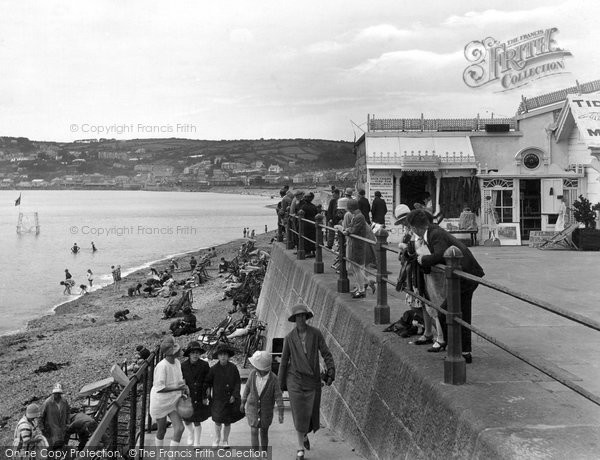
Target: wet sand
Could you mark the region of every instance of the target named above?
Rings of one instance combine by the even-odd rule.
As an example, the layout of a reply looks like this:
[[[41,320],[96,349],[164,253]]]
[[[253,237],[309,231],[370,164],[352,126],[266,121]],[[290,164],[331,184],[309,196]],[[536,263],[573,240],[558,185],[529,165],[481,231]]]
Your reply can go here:
[[[72,407],[81,405],[83,400],[77,398],[78,392],[84,385],[108,377],[111,366],[134,358],[136,345],[143,344],[152,351],[164,334],[170,334],[169,326],[173,319],[161,320],[163,309],[169,299],[161,298],[127,297],[127,288],[148,279],[148,268],[133,273],[124,278],[118,292],[110,285],[57,307],[54,314],[30,321],[25,331],[0,337],[0,420],[0,445],[12,445],[13,432],[17,421],[24,414],[26,402],[37,396],[40,405],[49,394],[55,382],[62,382],[66,397]],[[194,302],[198,326],[209,329],[222,320],[233,305],[231,300],[222,301],[224,278],[217,275],[218,260],[222,257],[230,261],[245,240],[239,239],[216,247],[217,255],[208,271],[212,279],[193,290]],[[185,279],[189,274],[189,256],[193,255],[197,257],[205,251],[193,251],[187,256],[178,258],[180,269],[175,275],[175,279]],[[256,246],[270,251],[270,240],[276,236],[274,231],[257,235]],[[51,361],[55,363],[70,363],[56,371],[37,374],[33,371]],[[114,311],[129,308],[131,321],[114,322]],[[179,344],[183,347],[198,334],[176,338]],[[164,261],[153,265],[160,270],[168,264]]]

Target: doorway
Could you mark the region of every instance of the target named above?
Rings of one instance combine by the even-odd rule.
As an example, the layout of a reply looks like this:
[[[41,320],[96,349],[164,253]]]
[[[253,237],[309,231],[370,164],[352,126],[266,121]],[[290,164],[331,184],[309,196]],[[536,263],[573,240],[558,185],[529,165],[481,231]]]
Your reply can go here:
[[[420,203],[424,204],[424,200],[427,193],[431,194],[431,199],[435,201],[435,186],[436,180],[433,172],[429,171],[403,171],[400,180],[400,203],[407,205],[411,209],[413,209],[415,203]]]
[[[538,179],[522,179],[520,182],[520,222],[521,238],[524,243],[529,240],[530,231],[541,231],[542,218],[541,217],[541,181]]]

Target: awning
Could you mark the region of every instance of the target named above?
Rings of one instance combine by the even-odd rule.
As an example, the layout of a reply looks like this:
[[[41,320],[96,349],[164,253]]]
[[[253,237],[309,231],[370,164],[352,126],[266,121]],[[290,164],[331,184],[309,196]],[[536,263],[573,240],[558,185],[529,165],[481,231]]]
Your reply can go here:
[[[468,136],[439,137],[435,136],[415,137],[394,136],[374,137],[367,136],[365,142],[367,167],[374,169],[383,169],[392,168],[416,171],[436,171],[442,169],[471,169],[477,167],[470,140]]]

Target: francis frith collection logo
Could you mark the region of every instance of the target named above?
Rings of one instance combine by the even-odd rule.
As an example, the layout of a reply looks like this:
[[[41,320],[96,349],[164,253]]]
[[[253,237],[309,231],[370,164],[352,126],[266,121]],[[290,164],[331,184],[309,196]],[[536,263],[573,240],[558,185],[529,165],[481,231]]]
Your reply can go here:
[[[533,32],[521,35],[505,42],[500,42],[492,37],[470,42],[465,46],[464,54],[469,64],[463,73],[463,80],[468,87],[476,88],[497,82],[501,87],[500,91],[506,91],[523,86],[537,79],[565,72],[565,57],[571,56],[571,52],[558,47],[554,36],[558,33],[558,28],[550,28],[537,30]]]

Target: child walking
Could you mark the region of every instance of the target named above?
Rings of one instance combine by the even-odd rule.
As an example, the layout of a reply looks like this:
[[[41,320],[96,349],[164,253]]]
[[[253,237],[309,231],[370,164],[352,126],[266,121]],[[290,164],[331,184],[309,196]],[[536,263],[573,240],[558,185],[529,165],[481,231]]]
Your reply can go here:
[[[273,410],[276,403],[279,411],[279,424],[284,422],[284,410],[282,394],[276,375],[271,370],[272,359],[270,353],[263,351],[256,351],[249,360],[254,368],[250,374],[242,397],[240,410],[246,413],[247,420],[250,427],[251,437],[251,444],[253,449],[261,449],[266,452],[268,447],[268,431],[273,419]],[[259,431],[260,433],[260,446],[259,443]]]
[[[213,440],[212,447],[218,447],[229,448],[229,444],[228,440],[232,423],[238,422],[244,415],[239,411],[240,403],[240,395],[241,381],[239,372],[236,366],[228,361],[234,355],[234,351],[226,345],[220,345],[211,358],[220,360],[215,365],[211,367],[206,379],[206,383],[208,387],[212,388],[212,400],[211,415],[215,425],[215,436]]]

